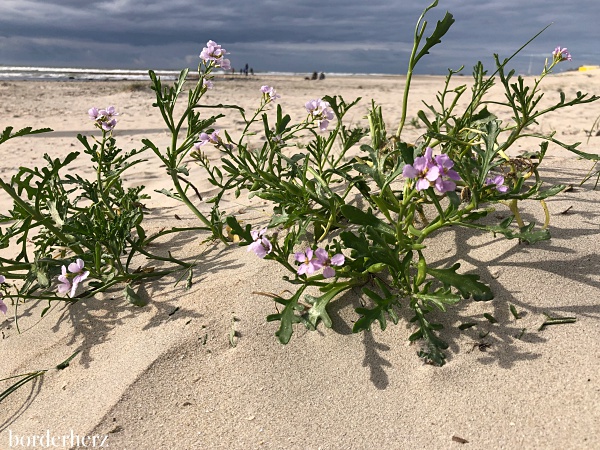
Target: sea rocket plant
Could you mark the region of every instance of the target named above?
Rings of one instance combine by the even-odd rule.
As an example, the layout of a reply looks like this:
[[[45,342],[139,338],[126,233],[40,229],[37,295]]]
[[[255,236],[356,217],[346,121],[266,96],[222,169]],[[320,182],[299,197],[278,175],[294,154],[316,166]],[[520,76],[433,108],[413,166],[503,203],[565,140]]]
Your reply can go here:
[[[67,268],[63,265],[61,269],[62,273],[58,278],[60,283],[57,288],[58,291],[61,295],[70,291],[69,295],[72,299],[76,294],[77,289],[80,283],[84,281],[89,276],[89,271],[84,271],[84,261],[78,258],[74,263],[69,264],[68,269],[69,273],[67,273]],[[69,278],[73,277],[72,282]]]

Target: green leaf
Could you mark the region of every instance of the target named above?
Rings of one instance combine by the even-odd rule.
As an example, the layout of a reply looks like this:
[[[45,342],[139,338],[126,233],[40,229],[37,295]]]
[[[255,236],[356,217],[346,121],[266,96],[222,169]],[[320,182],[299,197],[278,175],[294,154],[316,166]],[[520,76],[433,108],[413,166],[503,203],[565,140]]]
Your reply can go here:
[[[127,284],[123,292],[123,293],[128,301],[130,303],[136,306],[141,307],[146,306],[148,302],[141,298],[133,289],[129,284]]]
[[[446,305],[454,305],[460,301],[461,297],[455,294],[451,294],[449,289],[447,290],[440,289],[434,293],[417,293],[413,296],[425,302],[435,306],[444,313],[446,310]]]
[[[346,204],[340,207],[342,215],[348,219],[353,224],[365,226],[371,226],[377,230],[389,234],[394,235],[394,230],[388,225],[379,219],[372,213],[371,208],[367,213],[351,205]]]
[[[442,20],[437,22],[436,27],[434,31],[430,37],[426,38],[426,42],[415,58],[413,65],[425,55],[428,54],[430,49],[437,44],[441,43],[441,39],[447,32],[455,21],[452,14],[447,12]],[[437,5],[437,0],[433,5]],[[421,29],[424,31],[425,26]]]
[[[452,286],[459,290],[463,298],[467,299],[472,296],[475,301],[487,301],[493,299],[493,294],[490,288],[486,285],[478,281],[480,276],[473,274],[459,274],[455,271],[460,267],[460,263],[456,263],[451,268],[445,269],[436,269],[429,267],[427,269],[427,273],[440,281],[446,286]]]
[[[483,315],[490,323],[494,324],[498,322],[492,315],[488,313],[484,313]]]
[[[232,216],[227,216],[226,221],[227,225],[231,228],[233,234],[234,234],[245,240],[249,244],[253,242],[253,239],[250,232],[251,230],[251,225],[249,224],[244,228],[242,228],[238,221],[236,217]]]
[[[509,307],[511,313],[515,319],[515,320],[519,320],[521,318],[518,312],[517,311],[516,307],[514,305],[510,304]]]
[[[365,287],[362,289],[363,293],[373,300],[376,305],[373,309],[365,308],[356,308],[355,311],[362,316],[355,323],[353,327],[353,332],[365,331],[370,329],[373,322],[378,321],[382,330],[385,330],[387,325],[386,316],[386,312],[394,324],[398,324],[398,317],[393,308],[397,303],[397,296],[389,291],[383,282],[376,278],[376,284],[382,292],[383,296]]]
[[[324,294],[318,297],[315,297],[307,294],[304,298],[308,303],[312,305],[308,312],[308,321],[314,329],[317,326],[319,319],[323,321],[324,325],[328,328],[332,328],[332,321],[326,310],[328,303],[336,296],[350,287],[345,284],[340,286],[334,286]]]
[[[544,229],[536,231],[532,231],[536,223],[533,222],[516,230],[509,229],[508,226],[514,218],[514,215],[505,220],[498,226],[473,226],[471,227],[487,230],[493,232],[494,234],[498,233],[503,235],[508,239],[519,239],[533,245],[536,242],[550,239],[550,233],[548,229]]]
[[[267,316],[267,320],[268,322],[280,320],[280,326],[275,334],[282,344],[287,344],[291,338],[293,331],[293,324],[304,322],[303,318],[295,313],[298,311],[302,311],[303,307],[297,303],[305,288],[303,285],[290,299],[284,299],[281,297],[275,297],[277,302],[284,305],[284,310],[280,313]]]
[[[49,128],[45,128],[33,130],[32,127],[27,127],[20,130],[12,134],[13,127],[10,126],[5,128],[0,136],[0,144],[1,144],[12,138],[28,135],[44,133],[54,131]]]
[[[180,166],[176,168],[176,172],[181,173],[182,173],[187,176],[189,176],[189,169],[185,166]]]

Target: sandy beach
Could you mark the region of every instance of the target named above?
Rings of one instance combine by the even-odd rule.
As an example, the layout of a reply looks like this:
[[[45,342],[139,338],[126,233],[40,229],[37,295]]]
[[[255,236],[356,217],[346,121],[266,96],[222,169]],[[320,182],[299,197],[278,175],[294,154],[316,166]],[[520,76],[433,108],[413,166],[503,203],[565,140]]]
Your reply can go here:
[[[578,186],[593,164],[551,144],[541,172],[549,184],[573,184],[573,188],[549,199],[551,240],[530,245],[469,229],[446,229],[429,243],[438,264],[461,262],[462,270],[477,273],[496,295],[492,302],[463,301],[434,318],[445,325],[444,338],[450,343],[445,367],[425,365],[407,339],[413,330],[408,309],[400,310],[400,324],[362,334],[351,333],[360,291],[352,291],[329,305],[334,327],[310,332],[298,325],[290,343],[283,347],[274,335],[279,324],[266,322],[265,317],[276,312],[274,301],[256,292],[282,293],[291,286],[280,278],[285,272],[276,262],[260,260],[245,248],[204,242],[206,235],[190,232],[164,237],[154,250],[197,264],[193,286],[187,291],[176,274],[144,285],[150,303],[142,309],[129,304],[118,289],[71,305],[57,304],[40,320],[45,303],[21,305],[18,333],[12,313],[0,316],[0,378],[54,367],[76,351],[81,350],[65,370],[50,370],[0,403],[0,449],[14,448],[15,436],[67,436],[65,448],[78,448],[72,436],[103,437],[108,448],[124,450],[163,449],[585,449],[596,448],[600,439],[600,239],[600,191],[593,190],[593,182]],[[121,114],[114,135],[124,151],[142,147],[141,139],[148,138],[164,149],[169,137],[147,82],[38,82],[12,81],[0,83],[1,128],[51,127],[52,133],[14,139],[0,146],[0,176],[7,181],[20,166],[42,166],[44,152],[58,158],[80,148],[76,135],[95,133],[87,109],[114,105]],[[348,114],[348,123],[369,126],[365,117],[373,99],[382,106],[390,134],[396,129],[401,114],[404,77],[328,77],[323,81],[259,76],[218,80],[205,99],[205,104],[237,104],[252,111],[259,105],[261,84],[273,85],[281,96],[278,102],[294,121],[305,117],[304,102],[326,95],[341,95],[347,102],[362,96],[362,101]],[[148,151],[145,162],[126,175],[127,183],[146,186],[148,211],[145,226],[149,233],[164,227],[199,225],[188,209],[154,191],[170,187],[168,176],[155,155]],[[600,101],[546,115],[531,132],[557,131],[556,138],[570,143],[582,142],[581,151],[600,154],[600,138],[591,127],[600,114]],[[558,101],[561,91],[570,99],[579,91],[600,95],[600,72],[552,74],[543,81],[544,104]],[[443,87],[443,76],[416,76],[413,81],[407,116],[409,123]],[[247,223],[267,224],[271,210],[269,205],[241,198],[226,197],[225,209]],[[538,202],[521,202],[525,221],[543,222],[544,214]],[[243,122],[232,112],[217,127],[239,136]],[[199,167],[191,166],[196,186],[206,195],[214,192]],[[576,323],[539,328],[547,316],[576,317]],[[525,139],[516,143],[514,154],[537,149],[539,142]],[[403,138],[417,141],[425,129],[408,124]],[[91,164],[82,156],[73,163],[73,170],[91,174]],[[0,213],[11,207],[7,194],[0,191]],[[452,86],[472,83],[469,76],[456,76]],[[463,322],[478,322],[478,327],[462,331],[456,327]],[[510,211],[499,204],[495,216],[506,217]],[[496,86],[491,99],[502,101],[503,91]],[[492,325],[482,314],[492,314],[499,322]],[[510,304],[520,312],[519,321],[510,313]],[[209,211],[210,205],[199,203],[201,211]],[[216,149],[207,156],[218,161]],[[0,392],[11,383],[0,381]]]

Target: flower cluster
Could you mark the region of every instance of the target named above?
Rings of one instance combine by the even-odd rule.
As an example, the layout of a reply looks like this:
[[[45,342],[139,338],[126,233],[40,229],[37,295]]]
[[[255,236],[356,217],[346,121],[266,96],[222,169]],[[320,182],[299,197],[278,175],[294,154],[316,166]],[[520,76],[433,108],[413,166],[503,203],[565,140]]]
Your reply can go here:
[[[552,53],[553,59],[555,63],[561,62],[564,61],[571,61],[572,59],[571,55],[567,50],[567,48],[562,48],[558,45]]]
[[[78,258],[74,263],[69,264],[68,269],[69,273],[67,273],[67,268],[63,265],[61,269],[62,273],[58,278],[60,283],[57,288],[58,291],[61,295],[70,291],[69,295],[72,299],[76,294],[77,289],[80,283],[84,281],[88,276],[90,271],[84,271],[84,261]],[[72,277],[72,281],[69,279]]]
[[[109,106],[104,109],[100,109],[93,107],[88,110],[88,114],[90,118],[96,122],[96,126],[106,131],[112,131],[117,123],[115,116],[119,115],[116,111],[115,106]]]
[[[220,45],[213,41],[209,40],[206,45],[203,49],[199,56],[206,64],[210,61],[214,61],[215,67],[219,67],[225,70],[229,70],[231,67],[230,60],[223,57],[228,53]]]
[[[311,275],[323,267],[323,274],[324,278],[330,278],[335,275],[335,271],[331,266],[342,266],[345,261],[344,255],[340,253],[330,257],[327,251],[322,248],[318,248],[314,251],[308,247],[304,252],[295,253],[295,260],[300,263],[297,272],[300,275]]]
[[[508,191],[509,187],[504,184],[505,180],[503,176],[502,175],[498,175],[492,178],[487,178],[485,181],[485,185],[494,185],[497,191],[501,193],[505,193]]]
[[[263,95],[263,100],[264,98],[265,103],[270,103],[268,102],[274,101],[278,98],[282,97],[278,94],[277,94],[274,88],[266,85],[263,85],[260,89]]]
[[[264,236],[268,228],[264,228],[256,232],[255,230],[251,231],[251,235],[253,242],[248,246],[248,251],[253,251],[258,257],[263,258],[272,251],[272,245],[268,239]]]
[[[407,178],[417,179],[416,186],[417,191],[425,190],[433,186],[441,193],[452,191],[457,187],[453,180],[457,181],[461,179],[458,173],[452,169],[454,162],[445,154],[436,155],[435,159],[432,155],[433,149],[427,146],[424,156],[415,158],[414,163],[405,165],[403,169],[403,176]]]
[[[3,302],[2,297],[3,295],[0,291],[0,312],[3,312],[1,313],[6,314],[7,312],[7,305]],[[0,284],[3,284],[5,281],[5,277],[2,275],[0,275]]]
[[[328,102],[321,99],[317,99],[306,102],[305,107],[309,114],[309,120],[316,120],[320,130],[325,131],[329,125],[329,121],[334,118],[334,113],[330,106]]]

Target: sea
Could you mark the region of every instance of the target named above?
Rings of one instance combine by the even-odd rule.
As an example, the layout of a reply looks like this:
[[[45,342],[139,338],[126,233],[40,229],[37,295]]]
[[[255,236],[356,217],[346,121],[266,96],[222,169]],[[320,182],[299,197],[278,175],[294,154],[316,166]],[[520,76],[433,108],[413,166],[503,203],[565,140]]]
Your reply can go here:
[[[0,66],[0,81],[19,80],[67,81],[145,81],[149,80],[148,70],[134,69],[100,69],[78,68],[37,67],[15,66]],[[303,77],[311,76],[311,73],[280,72],[256,72],[255,75],[259,76],[280,76]],[[155,70],[155,73],[164,80],[174,80],[179,76],[180,70]],[[390,75],[378,74],[340,73],[328,73],[327,76],[339,76],[343,77],[360,76],[388,76]],[[214,71],[214,75],[226,75],[224,72]],[[196,74],[194,70],[190,70],[190,75]],[[236,76],[242,76],[237,73]]]

